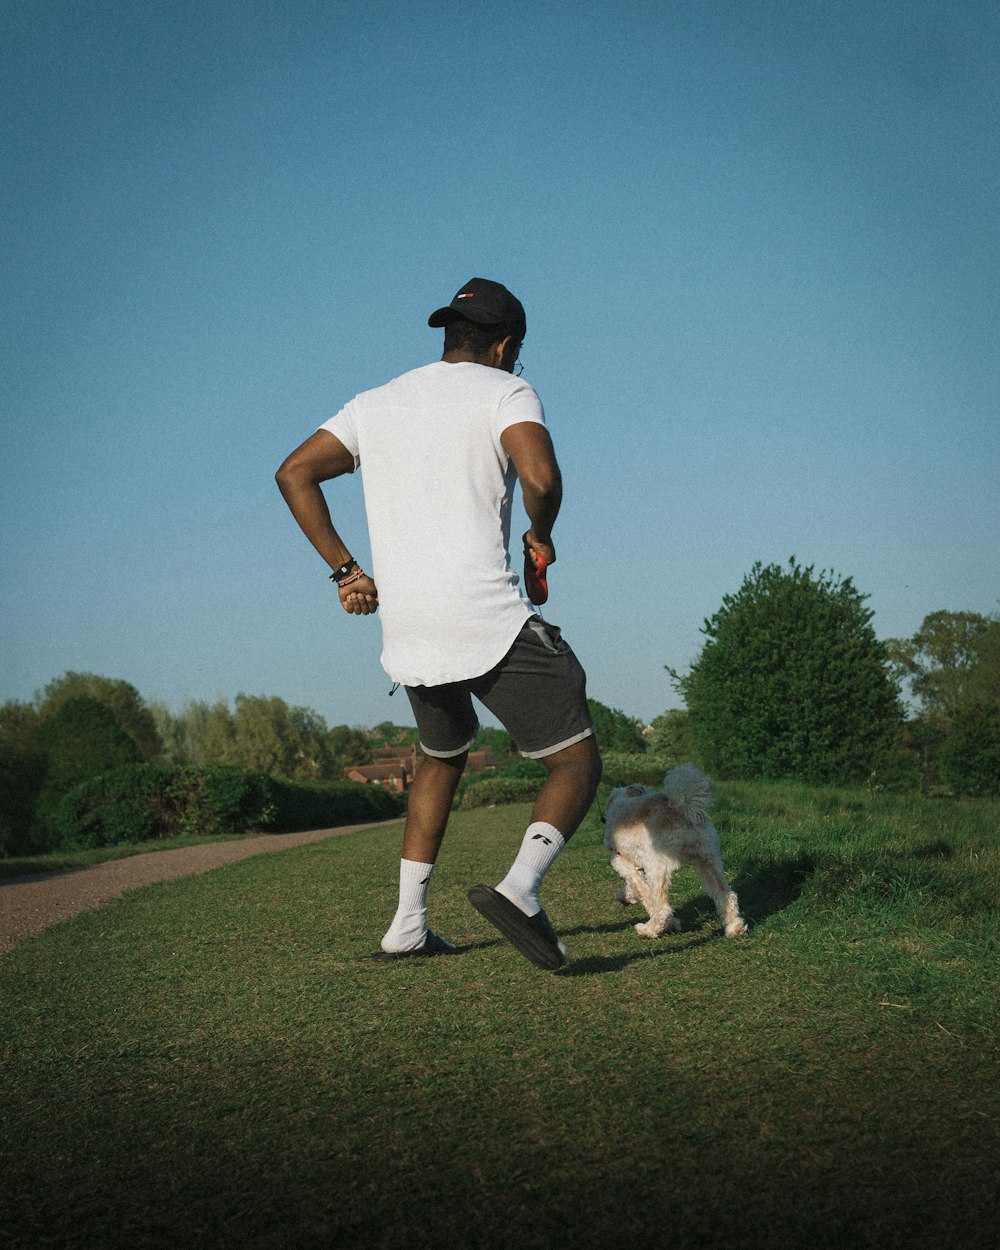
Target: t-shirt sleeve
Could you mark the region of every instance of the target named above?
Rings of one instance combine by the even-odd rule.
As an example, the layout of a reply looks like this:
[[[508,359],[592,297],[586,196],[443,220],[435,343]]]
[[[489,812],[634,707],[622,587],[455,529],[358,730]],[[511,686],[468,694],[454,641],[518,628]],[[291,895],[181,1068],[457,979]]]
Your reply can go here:
[[[544,425],[545,419],[541,401],[531,385],[519,380],[514,380],[514,385],[503,394],[495,410],[493,434],[495,441],[499,444],[500,435],[510,426],[523,422],[532,422]]]
[[[334,435],[355,458],[355,469],[359,464],[359,444],[353,400],[347,404],[337,413],[319,426],[320,430],[326,430]]]

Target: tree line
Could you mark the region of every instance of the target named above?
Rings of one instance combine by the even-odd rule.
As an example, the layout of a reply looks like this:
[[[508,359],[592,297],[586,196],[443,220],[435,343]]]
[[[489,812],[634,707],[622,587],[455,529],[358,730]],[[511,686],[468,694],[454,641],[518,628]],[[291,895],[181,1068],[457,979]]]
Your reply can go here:
[[[706,642],[687,674],[668,669],[687,706],[691,741],[703,764],[723,778],[756,779],[794,778],[817,784],[867,781],[874,787],[948,789],[956,795],[1000,795],[1000,619],[967,612],[936,611],[927,616],[913,638],[878,641],[871,624],[873,614],[851,579],[800,565],[793,557],[786,566],[756,564],[735,594],[725,596],[719,610],[702,625]]]
[[[319,713],[307,707],[293,706],[280,697],[238,694],[233,704],[190,700],[176,715],[162,701],[146,701],[134,686],[122,679],[71,671],[52,681],[29,702],[9,701],[0,708],[0,854],[29,852],[54,843],[57,809],[69,793],[99,777],[139,764],[171,766],[176,769],[225,767],[246,770],[294,782],[340,782],[347,767],[372,762],[379,747],[412,745],[419,738],[416,729],[383,722],[369,729],[340,724],[331,728]],[[641,750],[645,745],[635,723],[623,713],[593,701],[590,705],[604,742],[623,750]],[[477,736],[476,748],[489,748],[503,767],[516,757],[516,749],[506,731],[484,727]]]
[[[933,789],[974,796],[1000,794],[1000,619],[967,612],[936,611],[927,616],[913,638],[878,641],[871,624],[873,614],[851,579],[799,565],[793,556],[786,567],[757,564],[703,627],[705,644],[687,674],[668,669],[687,709],[667,711],[648,726],[591,698],[590,706],[602,750],[625,770],[642,755],[653,773],[660,765],[693,759],[721,779],[796,779],[815,784],[867,782],[873,786]],[[103,774],[137,763],[192,767],[234,766],[297,782],[339,782],[346,767],[371,761],[376,747],[415,743],[417,730],[383,722],[371,729],[327,725],[322,715],[274,696],[237,695],[234,704],[191,700],[176,715],[163,702],[145,700],[130,682],[88,673],[68,672],[51,682],[29,702],[11,701],[0,707],[0,854],[25,844],[26,832],[45,823],[63,795]],[[475,746],[490,748],[503,766],[511,766],[517,750],[503,729],[482,729]]]

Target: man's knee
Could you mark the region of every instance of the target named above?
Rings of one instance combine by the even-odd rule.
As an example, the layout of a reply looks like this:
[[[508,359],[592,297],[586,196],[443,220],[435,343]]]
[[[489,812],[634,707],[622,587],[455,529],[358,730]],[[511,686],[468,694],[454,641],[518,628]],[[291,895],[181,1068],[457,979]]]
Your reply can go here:
[[[549,756],[542,757],[541,761],[549,773],[566,770],[576,774],[579,784],[595,793],[602,775],[603,765],[595,737],[591,735]]]
[[[419,771],[441,779],[462,775],[468,758],[468,751],[464,751],[454,756],[442,757],[426,755],[421,763]]]

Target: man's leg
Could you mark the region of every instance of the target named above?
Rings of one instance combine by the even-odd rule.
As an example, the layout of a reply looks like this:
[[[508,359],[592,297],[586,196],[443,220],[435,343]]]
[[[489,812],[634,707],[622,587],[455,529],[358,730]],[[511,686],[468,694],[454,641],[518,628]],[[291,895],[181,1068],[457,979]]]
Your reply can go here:
[[[427,937],[426,902],[429,883],[444,834],[456,790],[469,753],[465,751],[459,755],[446,758],[425,757],[409,790],[408,811],[404,830],[398,907],[392,922],[381,943],[383,952],[397,953],[421,948]]]
[[[533,807],[531,820],[514,863],[507,875],[496,889],[529,916],[537,914],[541,909],[538,893],[542,879],[564,846],[576,831],[592,804],[602,772],[602,764],[595,737],[591,736],[551,755],[540,758],[548,774]]]
[[[475,886],[469,892],[470,901],[532,964],[553,972],[569,963],[569,954],[542,907],[538,895],[543,878],[590,808],[601,776],[601,763],[586,697],[586,680],[583,668],[555,625],[534,617],[528,621],[505,658],[494,670],[470,685],[474,694],[495,714],[527,757],[539,759],[548,773],[533,808],[532,819],[511,869],[497,887]]]
[[[543,821],[559,829],[565,842],[569,840],[579,827],[593,802],[602,773],[602,763],[595,736],[590,736],[554,754],[542,757],[540,761],[547,770],[548,775],[533,807],[532,822]]]
[[[463,751],[460,755],[441,758],[430,756],[424,757],[409,791],[407,816],[404,829],[403,858],[430,864],[435,863],[445,831],[453,800],[468,757],[468,751]]]

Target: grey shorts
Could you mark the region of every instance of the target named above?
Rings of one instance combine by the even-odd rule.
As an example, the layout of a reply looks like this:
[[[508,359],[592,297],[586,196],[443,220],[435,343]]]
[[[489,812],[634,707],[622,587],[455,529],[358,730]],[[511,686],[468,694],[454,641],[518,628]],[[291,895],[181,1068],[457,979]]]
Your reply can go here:
[[[500,722],[510,734],[520,753],[530,759],[551,755],[595,733],[586,698],[586,680],[584,670],[557,627],[534,616],[527,621],[504,658],[491,670],[476,678],[434,686],[405,687],[416,721],[423,751],[438,758],[455,757],[471,747],[480,726],[471,700],[474,695]]]

